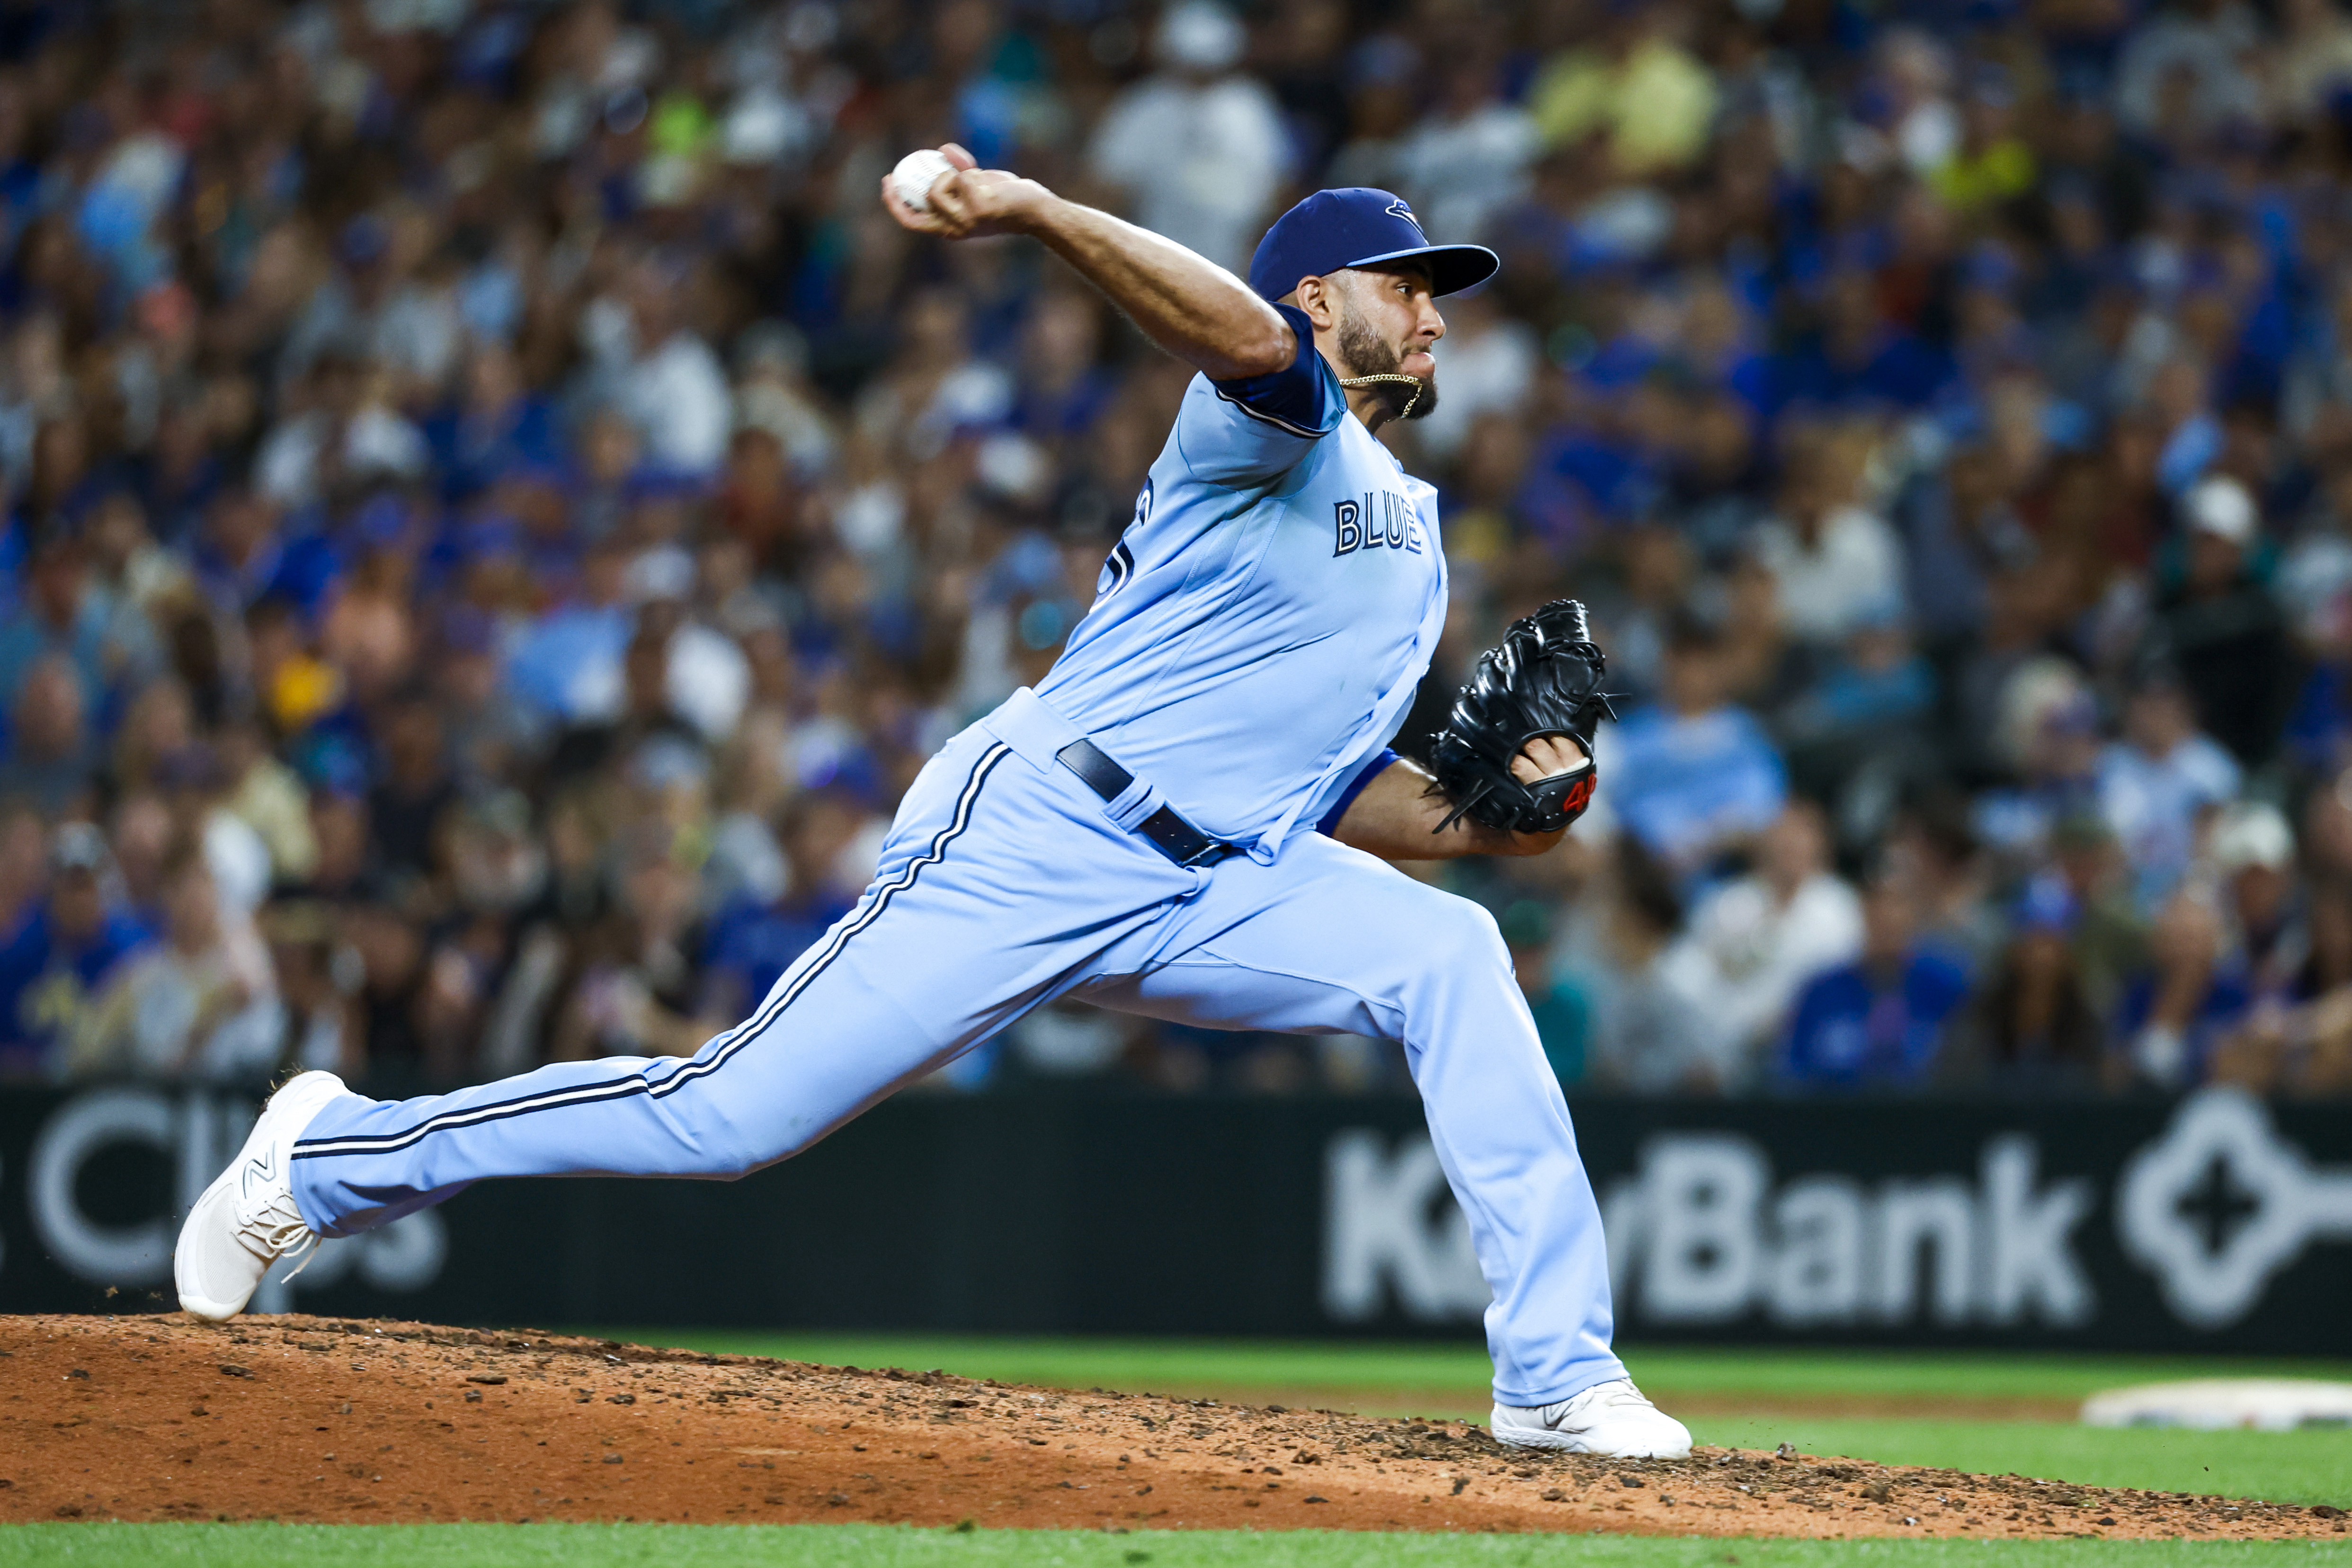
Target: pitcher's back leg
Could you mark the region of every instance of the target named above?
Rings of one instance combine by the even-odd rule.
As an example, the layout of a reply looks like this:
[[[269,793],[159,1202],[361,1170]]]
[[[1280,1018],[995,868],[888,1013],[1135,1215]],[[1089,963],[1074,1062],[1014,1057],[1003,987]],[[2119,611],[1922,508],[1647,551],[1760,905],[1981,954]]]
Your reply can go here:
[[[961,736],[927,767],[908,797],[875,880],[854,910],[788,969],[751,1016],[685,1058],[618,1058],[553,1065],[499,1082],[402,1103],[340,1097],[319,1112],[293,1146],[294,1194],[308,1226],[327,1236],[375,1226],[486,1177],[584,1173],[730,1178],[793,1155],[905,1084],[931,1071],[1051,994],[1166,895],[1164,888],[1138,884],[1130,868],[1145,858],[1099,817],[1073,815],[1074,781],[1048,778],[982,731]]]

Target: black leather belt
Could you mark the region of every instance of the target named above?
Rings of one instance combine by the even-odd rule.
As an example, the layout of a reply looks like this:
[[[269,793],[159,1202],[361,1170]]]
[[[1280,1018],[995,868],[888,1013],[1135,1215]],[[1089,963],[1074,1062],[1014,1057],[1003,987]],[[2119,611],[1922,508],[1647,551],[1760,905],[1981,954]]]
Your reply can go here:
[[[1207,837],[1168,806],[1162,806],[1131,829],[1180,867],[1210,866],[1240,852],[1238,847]],[[1080,738],[1059,750],[1055,759],[1108,803],[1128,791],[1134,777],[1087,739]]]

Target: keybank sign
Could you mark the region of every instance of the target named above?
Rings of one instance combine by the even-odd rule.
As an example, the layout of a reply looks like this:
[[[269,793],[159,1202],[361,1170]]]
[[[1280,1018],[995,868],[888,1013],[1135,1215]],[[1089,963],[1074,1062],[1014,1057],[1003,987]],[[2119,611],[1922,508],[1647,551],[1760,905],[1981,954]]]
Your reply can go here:
[[[2085,1322],[2095,1311],[2095,1295],[2071,1245],[2072,1234],[2092,1207],[2090,1183],[2082,1177],[2045,1184],[2037,1179],[2038,1152],[2027,1138],[2003,1135],[1987,1143],[1973,1175],[1890,1177],[1871,1184],[1835,1173],[1807,1173],[1778,1184],[1765,1152],[1750,1140],[1729,1134],[1664,1135],[1650,1142],[1640,1174],[1613,1184],[1606,1197],[1604,1226],[1612,1237],[1612,1280],[1640,1318],[1664,1324],[1717,1324],[1759,1311],[1777,1325],[1799,1328],[1915,1322],[2010,1324],[2032,1316],[2059,1326]]]
[[[367,1237],[331,1242],[299,1276],[266,1284],[260,1308],[486,1323],[630,1322],[646,1326],[855,1329],[884,1322],[933,1332],[1463,1336],[1488,1301],[1488,1286],[1417,1100],[1402,1097],[1153,1097],[1070,1092],[895,1098],[807,1153],[739,1182],[496,1181]],[[1579,1135],[1604,1214],[1618,1316],[1627,1338],[2034,1346],[2352,1357],[2352,1106],[2279,1105],[2218,1089],[2176,1102],[2015,1103],[1579,1100]],[[128,1085],[0,1089],[0,1312],[163,1310],[176,1218],[243,1142],[254,1100],[215,1089]]]
[[[1632,1170],[1601,1177],[1601,1199],[1619,1323],[1633,1330],[1970,1331],[1988,1335],[2095,1330],[2106,1317],[2148,1311],[2150,1293],[2177,1326],[2207,1332],[2231,1329],[2258,1309],[2273,1280],[2314,1247],[2352,1240],[2352,1170],[2320,1166],[2278,1131],[2263,1103],[2233,1089],[2208,1089],[2179,1103],[2157,1135],[2092,1172],[2080,1170],[2081,1149],[2045,1149],[2042,1138],[1990,1124],[1959,1168],[1874,1172],[1832,1142],[1805,1141],[1813,1160],[1790,1159],[1748,1131],[1652,1129],[1634,1146]],[[1391,1312],[1430,1324],[1477,1316],[1490,1298],[1472,1238],[1426,1135],[1344,1131],[1328,1142],[1322,1308],[1338,1323],[1372,1323]],[[2061,1154],[2078,1169],[2052,1171]]]

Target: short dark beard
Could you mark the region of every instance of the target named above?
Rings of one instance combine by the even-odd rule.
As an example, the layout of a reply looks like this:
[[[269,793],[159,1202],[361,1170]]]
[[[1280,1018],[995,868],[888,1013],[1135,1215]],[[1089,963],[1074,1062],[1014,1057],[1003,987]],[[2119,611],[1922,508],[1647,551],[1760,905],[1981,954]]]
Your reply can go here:
[[[1401,357],[1393,346],[1375,339],[1349,311],[1339,323],[1338,348],[1343,375],[1349,378],[1402,374]],[[1385,411],[1388,418],[1423,419],[1436,410],[1438,393],[1433,376],[1426,378],[1409,377],[1407,381],[1376,383],[1364,388]]]

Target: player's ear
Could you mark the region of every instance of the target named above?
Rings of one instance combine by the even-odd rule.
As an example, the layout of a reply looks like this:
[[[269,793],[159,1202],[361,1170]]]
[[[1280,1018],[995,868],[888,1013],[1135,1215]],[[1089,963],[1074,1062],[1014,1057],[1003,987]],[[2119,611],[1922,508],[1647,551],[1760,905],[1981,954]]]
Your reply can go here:
[[[1318,331],[1328,331],[1336,324],[1338,305],[1337,291],[1325,278],[1310,276],[1302,279],[1289,300],[1306,315]]]

